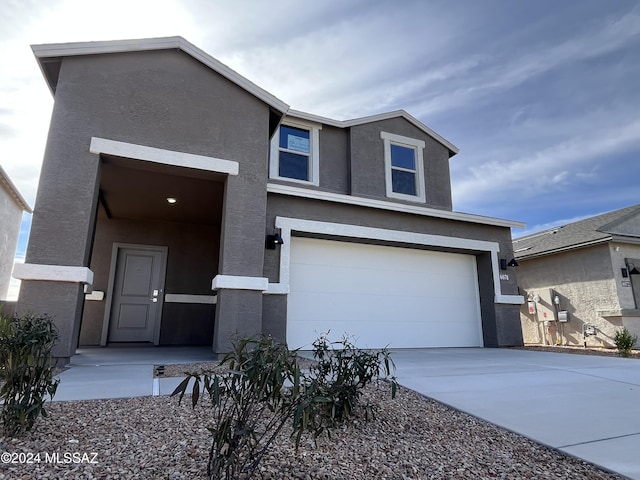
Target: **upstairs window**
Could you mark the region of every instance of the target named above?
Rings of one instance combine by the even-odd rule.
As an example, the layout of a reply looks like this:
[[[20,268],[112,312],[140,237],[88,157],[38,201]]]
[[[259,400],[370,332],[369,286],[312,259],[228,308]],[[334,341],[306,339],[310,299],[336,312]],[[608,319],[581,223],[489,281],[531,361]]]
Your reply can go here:
[[[384,142],[384,152],[386,183],[386,197],[422,202],[426,202],[423,156],[423,150],[426,145],[423,141],[381,131],[381,137]]]
[[[271,143],[270,178],[273,178],[319,186],[318,141],[320,127],[316,125],[286,122],[282,124],[274,136]]]

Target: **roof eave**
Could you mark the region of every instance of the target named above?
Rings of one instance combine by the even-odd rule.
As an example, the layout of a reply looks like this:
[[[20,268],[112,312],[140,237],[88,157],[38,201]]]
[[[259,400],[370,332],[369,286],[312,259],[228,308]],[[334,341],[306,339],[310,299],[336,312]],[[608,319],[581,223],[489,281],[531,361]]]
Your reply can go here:
[[[73,56],[114,53],[134,52],[171,49],[175,48],[183,51],[261,100],[283,115],[289,110],[289,105],[255,84],[216,59],[179,36],[158,38],[125,40],[49,44],[31,45],[32,49],[50,89],[54,93],[54,85],[44,69],[44,62],[48,59],[52,59]]]
[[[421,130],[448,149],[450,158],[459,153],[459,148],[441,136],[404,110],[398,110],[347,120],[341,121],[300,111],[291,109],[288,113],[289,116],[311,121],[341,128],[348,128],[354,126],[395,118],[403,118]]]
[[[539,252],[534,253],[529,255],[519,255],[515,252],[515,257],[518,261],[523,260],[527,260],[569,251],[607,243],[612,241],[612,237],[610,236],[608,237],[581,243],[579,244],[575,244]]]
[[[640,237],[636,236],[617,235],[613,234],[611,240],[613,242],[621,243],[634,244],[640,244]]]
[[[9,192],[15,201],[22,210],[28,213],[32,213],[33,211],[26,200],[19,191],[8,176],[4,169],[0,165],[0,181],[5,184]]]

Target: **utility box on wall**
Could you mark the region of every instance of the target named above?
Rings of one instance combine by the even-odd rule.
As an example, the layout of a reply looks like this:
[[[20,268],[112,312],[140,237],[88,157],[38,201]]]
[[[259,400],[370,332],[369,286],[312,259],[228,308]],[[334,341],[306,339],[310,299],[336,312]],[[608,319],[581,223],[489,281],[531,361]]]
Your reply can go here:
[[[568,311],[564,310],[562,311],[558,311],[557,318],[558,321],[561,322],[568,322],[569,320],[569,315]]]

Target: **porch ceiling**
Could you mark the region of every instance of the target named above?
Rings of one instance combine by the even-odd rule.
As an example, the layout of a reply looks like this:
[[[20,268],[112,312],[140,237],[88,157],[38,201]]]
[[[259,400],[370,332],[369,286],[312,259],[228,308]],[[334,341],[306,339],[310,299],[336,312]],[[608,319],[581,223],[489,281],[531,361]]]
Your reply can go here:
[[[218,224],[221,220],[225,176],[207,172],[202,172],[191,169],[156,165],[147,162],[102,155],[102,162],[100,188],[102,205],[98,208],[104,208],[112,218],[122,218],[200,224]],[[177,199],[177,203],[172,205],[167,202],[168,196]]]

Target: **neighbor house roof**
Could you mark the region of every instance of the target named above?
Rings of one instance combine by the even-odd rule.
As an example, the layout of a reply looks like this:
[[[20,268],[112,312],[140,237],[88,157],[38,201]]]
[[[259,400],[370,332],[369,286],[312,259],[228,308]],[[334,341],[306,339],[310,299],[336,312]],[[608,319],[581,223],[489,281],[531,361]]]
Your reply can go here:
[[[518,259],[526,259],[599,244],[614,241],[633,243],[640,243],[640,203],[625,208],[602,214],[519,238],[513,240],[514,255]]]
[[[340,121],[299,111],[290,110],[287,104],[195,46],[180,36],[170,37],[130,40],[103,41],[32,45],[32,49],[38,61],[39,65],[52,93],[56,91],[60,69],[63,57],[100,54],[132,52],[173,49],[178,49],[186,53],[263,101],[282,114],[287,114],[293,117],[344,128],[387,119],[391,118],[402,117],[433,138],[447,148],[451,157],[459,152],[458,148],[425,125],[420,121],[403,110],[399,110],[345,121]]]
[[[14,185],[0,164],[0,184],[9,194],[13,198],[16,203],[22,210],[32,214],[32,209],[16,187]]]

